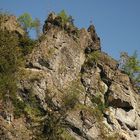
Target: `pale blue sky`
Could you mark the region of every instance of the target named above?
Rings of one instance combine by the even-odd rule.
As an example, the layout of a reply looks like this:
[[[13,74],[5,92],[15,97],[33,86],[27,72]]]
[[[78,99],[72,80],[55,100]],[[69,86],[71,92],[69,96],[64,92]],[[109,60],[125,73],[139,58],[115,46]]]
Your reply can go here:
[[[131,54],[136,50],[137,50],[139,55],[140,55],[140,0],[21,0],[0,0],[0,8],[10,12],[18,16],[24,13],[25,12],[27,12],[31,14],[33,18],[37,17],[41,19],[42,23],[43,23],[47,16],[50,11],[59,12],[63,9],[67,11],[68,14],[72,15],[75,20],[75,25],[79,27],[79,28],[83,27],[88,28],[89,24],[90,24],[90,20],[92,20],[96,28],[97,33],[101,39],[102,47],[102,49],[110,55],[117,59],[119,58],[119,55],[121,51],[126,51],[130,54]]]

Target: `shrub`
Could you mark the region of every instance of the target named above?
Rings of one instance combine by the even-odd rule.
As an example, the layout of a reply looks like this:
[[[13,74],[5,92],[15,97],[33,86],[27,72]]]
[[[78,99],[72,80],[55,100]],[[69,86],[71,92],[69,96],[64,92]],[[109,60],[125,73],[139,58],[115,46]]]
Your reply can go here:
[[[140,60],[138,59],[138,55],[136,51],[135,51],[133,55],[131,56],[129,56],[126,52],[122,52],[120,58],[121,58],[120,61],[120,69],[122,70],[130,77],[133,84],[138,90],[140,93]]]
[[[78,95],[76,93],[72,93],[70,94],[66,94],[64,95],[62,101],[63,99],[63,104],[62,108],[63,108],[68,111],[68,110],[73,109],[78,101]]]
[[[93,51],[93,52],[87,55],[87,60],[85,64],[84,63],[85,68],[86,66],[95,67],[97,65],[100,53],[99,51]]]
[[[14,95],[17,89],[16,86],[16,79],[17,81],[19,67],[23,64],[23,60],[21,55],[21,51],[19,47],[18,46],[18,38],[16,34],[14,33],[10,33],[7,31],[0,31],[1,32],[0,37],[0,70],[0,93],[3,97],[7,94],[9,94],[11,97],[13,93]]]
[[[18,118],[19,117],[23,114],[25,113],[24,110],[26,106],[26,105],[22,100],[21,102],[18,98],[14,98],[13,100],[14,110],[14,116]]]
[[[19,43],[19,45],[24,56],[25,56],[31,53],[37,41],[30,38],[26,35],[24,37],[20,38]]]
[[[70,25],[74,25],[74,18],[73,20],[72,16],[68,16],[66,12],[64,11],[66,10],[62,10],[59,14],[58,12],[58,16],[61,17],[63,25],[67,23],[67,22],[70,23],[72,24]]]
[[[95,96],[91,98],[92,103],[97,105],[97,107],[99,110],[99,112],[100,110],[103,114],[106,108],[107,108],[107,104],[106,103],[102,103],[104,102],[102,101],[100,96]]]

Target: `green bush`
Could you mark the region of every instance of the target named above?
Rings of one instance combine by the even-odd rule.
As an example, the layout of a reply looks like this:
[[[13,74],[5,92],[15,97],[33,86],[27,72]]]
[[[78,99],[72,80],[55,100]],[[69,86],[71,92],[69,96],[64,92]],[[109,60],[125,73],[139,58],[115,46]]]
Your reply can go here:
[[[63,99],[63,108],[68,111],[68,110],[73,109],[78,101],[78,97],[77,93],[73,93],[69,94],[66,94],[64,95],[62,101]]]
[[[7,95],[12,96],[16,91],[17,90],[16,81],[18,77],[18,73],[19,67],[23,64],[23,60],[21,55],[21,51],[17,44],[19,44],[17,35],[14,33],[10,33],[7,31],[0,31],[1,32],[0,37],[0,70],[0,93],[1,97]]]
[[[91,98],[92,103],[97,105],[97,107],[99,110],[100,111],[103,113],[104,113],[105,109],[108,107],[106,103],[102,103],[104,102],[102,101],[100,96],[95,96]]]
[[[138,59],[138,55],[136,51],[135,51],[133,55],[131,56],[129,56],[126,52],[122,52],[120,58],[121,58],[120,61],[120,69],[122,70],[130,77],[133,84],[137,89],[140,93],[140,60]]]
[[[96,67],[97,63],[98,63],[99,59],[100,52],[98,51],[93,51],[92,53],[88,54],[87,55],[87,59],[83,66],[83,68],[86,67],[84,68],[89,67]]]
[[[24,56],[25,56],[31,53],[34,47],[37,42],[37,41],[30,38],[26,35],[24,37],[20,38],[19,43],[19,45]]]
[[[72,16],[68,16],[66,12],[64,11],[66,10],[62,10],[59,14],[58,12],[58,16],[61,17],[62,21],[63,24],[70,23],[72,25],[74,25],[74,18],[73,20]]]
[[[18,118],[19,116],[20,118],[22,114],[23,115],[25,113],[24,108],[25,110],[26,104],[22,101],[21,101],[17,98],[16,97],[13,99],[14,111],[14,116]]]

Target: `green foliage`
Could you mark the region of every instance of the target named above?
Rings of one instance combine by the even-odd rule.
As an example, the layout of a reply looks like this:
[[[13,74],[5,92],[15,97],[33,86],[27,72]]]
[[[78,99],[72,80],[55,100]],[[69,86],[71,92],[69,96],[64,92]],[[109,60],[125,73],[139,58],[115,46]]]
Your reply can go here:
[[[58,16],[62,18],[62,22],[65,23],[67,23],[69,18],[69,17],[63,9],[58,15]]]
[[[19,45],[24,56],[30,54],[32,51],[37,41],[30,38],[26,35],[24,37],[20,38],[19,43]]]
[[[41,34],[41,24],[39,19],[37,18],[36,17],[33,23],[34,28],[36,32],[36,37],[39,38]]]
[[[21,51],[19,47],[18,46],[18,39],[17,35],[13,33],[9,33],[8,31],[0,31],[1,32],[0,37],[0,70],[0,95],[4,97],[5,95],[10,94],[8,95],[13,95],[15,93],[16,89],[16,80],[18,76],[17,71],[18,73],[19,66],[21,66],[23,61],[22,57],[21,56]]]
[[[26,106],[25,102],[22,101],[15,97],[13,100],[14,110],[14,116],[18,118],[18,117],[22,117],[20,116],[22,115],[26,112],[24,110]]]
[[[65,94],[63,97],[63,104],[62,108],[63,108],[68,111],[68,110],[73,109],[78,101],[78,94],[77,93],[74,93],[70,94]]]
[[[136,88],[140,91],[140,59],[139,61],[138,57],[136,50],[132,56],[129,56],[126,52],[122,52],[120,58],[121,58],[120,63],[120,69],[124,71],[131,79],[132,82]]]
[[[26,13],[22,14],[22,15],[18,17],[18,20],[21,25],[26,32],[27,32],[32,28],[34,27],[33,23],[33,19],[32,18],[28,13]]]
[[[6,75],[4,74],[0,74],[0,99],[4,99],[10,96],[12,96],[12,98],[15,94],[17,90],[16,81],[15,76],[11,74]]]
[[[15,108],[14,109],[14,113],[15,117],[19,117],[24,114],[25,115],[33,121],[36,119],[38,118],[36,117],[42,117],[44,114],[44,110],[40,107],[40,103],[39,101],[34,94],[31,88],[26,94],[27,94],[27,97],[24,99],[23,99],[19,97],[17,99],[16,95],[13,99],[13,104]]]
[[[67,89],[65,94],[62,98],[62,101],[61,108],[54,105],[53,100],[53,99],[55,95],[49,95],[49,91],[47,91],[46,96],[46,100],[48,107],[47,105],[46,111],[46,115],[45,119],[41,122],[40,126],[38,126],[38,131],[36,132],[37,136],[37,140],[38,139],[40,138],[41,140],[45,139],[46,140],[56,140],[54,139],[61,140],[70,140],[68,139],[75,140],[71,136],[66,133],[67,125],[65,122],[65,118],[67,117],[67,112],[72,109],[73,109],[76,104],[78,100],[78,95],[76,90],[75,83],[72,83],[73,89],[71,87],[71,91],[70,89]]]
[[[10,33],[7,31],[1,31],[0,38],[0,55],[1,53],[0,58],[0,72],[3,73],[15,73],[17,69],[19,64],[20,64],[21,51],[19,47],[18,46],[18,38],[15,33]]]
[[[41,29],[41,24],[39,19],[37,17],[34,21],[32,18],[30,14],[26,13],[22,14],[22,15],[18,17],[18,21],[25,31],[27,34],[31,29],[35,29],[37,37],[37,39],[40,35],[41,30],[40,27]]]
[[[9,98],[13,102],[14,108],[14,112],[15,116],[20,117],[20,115],[24,113],[25,110],[24,110],[26,106],[25,106],[24,102],[20,101],[17,97],[16,92],[17,94],[17,83],[19,72],[19,67],[20,67],[24,64],[24,60],[22,54],[22,53],[26,54],[30,52],[32,50],[30,49],[29,51],[30,45],[31,47],[34,45],[34,41],[27,37],[23,38],[19,38],[16,33],[12,33],[5,30],[6,31],[0,31],[1,32],[0,37],[0,77],[0,99],[6,100],[4,99]],[[33,103],[33,101],[30,102]]]
[[[92,96],[92,100],[91,98],[92,103],[97,105],[97,107],[99,110],[100,111],[103,113],[107,107],[107,104],[103,103],[103,101],[102,101],[100,96],[94,96],[93,98]]]
[[[44,113],[43,109],[40,107],[40,102],[39,101],[34,94],[32,90],[30,90],[30,92],[28,94],[28,103],[26,103],[26,106],[27,110],[31,110],[28,112],[32,114],[31,115],[33,114],[35,116],[42,116]]]
[[[40,23],[39,19],[36,18],[34,21],[31,16],[27,13],[25,13],[19,17],[18,20],[19,22],[26,32],[26,34],[22,37],[19,39],[19,45],[24,56],[29,54],[31,53],[33,48],[35,45],[37,41],[30,38],[28,34],[29,30],[33,28],[36,30],[36,33],[38,37],[40,33]]]
[[[87,55],[87,60],[83,67],[89,66],[92,67],[97,65],[100,53],[99,51],[93,51],[93,52]]]
[[[62,120],[64,119],[62,115],[61,117],[58,113],[54,112],[48,112],[48,116],[44,122],[43,123],[43,135],[40,135],[40,136],[45,138],[47,140],[56,140],[54,139],[59,140],[61,140],[61,135],[63,132],[63,125],[62,121],[63,122]]]
[[[98,62],[99,55],[100,55],[99,51],[93,51],[92,53],[88,55],[88,59],[91,63],[91,61]]]
[[[47,95],[46,99],[48,107],[46,109],[46,114],[44,119],[40,121],[39,120],[39,124],[35,129],[35,135],[37,139],[44,140],[64,140],[62,139],[61,138],[61,134],[63,133],[64,127],[64,123],[63,125],[64,119],[66,116],[65,112],[60,110],[58,110],[62,113],[57,112],[58,108],[53,105],[52,97],[48,95]]]
[[[62,10],[59,14],[58,12],[58,16],[61,17],[62,21],[63,24],[70,23],[73,25],[74,23],[73,24],[74,20],[72,17],[73,16],[68,16],[66,12],[64,11],[66,10]]]
[[[79,101],[78,98],[79,100],[79,95],[84,92],[84,88],[81,83],[79,79],[78,79],[74,81],[72,81],[72,82],[69,87],[69,88],[65,90],[65,94],[64,94],[62,99],[63,103],[62,108],[64,108],[64,111],[66,108],[66,111],[73,109],[74,109],[74,108]]]

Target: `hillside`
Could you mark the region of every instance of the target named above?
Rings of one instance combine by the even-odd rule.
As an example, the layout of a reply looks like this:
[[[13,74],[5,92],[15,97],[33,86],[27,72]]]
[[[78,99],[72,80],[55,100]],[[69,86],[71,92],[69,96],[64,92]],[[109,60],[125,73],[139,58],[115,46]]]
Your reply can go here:
[[[118,67],[118,62],[109,56],[104,52],[102,52],[101,47],[100,39],[97,34],[94,25],[90,25],[89,29],[79,29],[69,22],[63,22],[62,18],[54,13],[51,13],[46,20],[43,29],[43,34],[38,40],[30,54],[25,56],[25,64],[20,66],[20,70],[18,71],[17,82],[16,80],[17,89],[14,95],[5,99],[1,97],[0,100],[0,140],[79,140],[140,140],[140,95],[136,93],[136,91],[131,82],[130,78],[122,71]],[[24,31],[20,28],[18,24],[16,25],[16,18],[12,18],[14,25],[11,21],[11,18],[7,18],[6,23],[1,24],[2,30],[5,30],[18,36],[19,42],[24,35]]]

